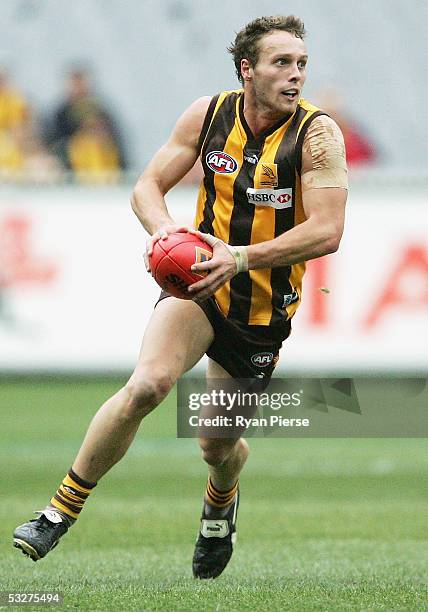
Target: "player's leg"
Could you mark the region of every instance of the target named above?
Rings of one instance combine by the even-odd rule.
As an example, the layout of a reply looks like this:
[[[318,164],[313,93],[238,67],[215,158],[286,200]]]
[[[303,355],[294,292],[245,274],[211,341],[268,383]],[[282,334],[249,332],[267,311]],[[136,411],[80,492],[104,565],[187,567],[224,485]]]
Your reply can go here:
[[[211,343],[214,335],[212,327],[201,308],[193,302],[170,297],[159,302],[153,313],[145,333],[137,365],[128,383],[105,403],[94,416],[72,468],[66,476],[48,506],[39,518],[16,528],[14,535],[14,544],[35,560],[40,559],[56,545],[59,539],[78,517],[84,503],[99,479],[123,456],[134,438],[143,417],[162,401],[180,375],[199,361]]]
[[[205,494],[200,528],[193,558],[193,573],[195,577],[204,579],[217,577],[225,568],[231,557],[236,536],[236,522],[239,499],[238,479],[249,454],[249,447],[246,441],[242,438],[235,439],[202,437],[199,441],[202,451],[202,457],[208,465],[209,476]],[[216,379],[233,378],[219,364],[210,359],[207,372],[207,378]]]
[[[170,297],[159,302],[155,309],[144,336],[137,366],[127,384],[103,405],[92,420],[81,448],[73,465],[73,469],[81,478],[94,483],[111,468],[125,453],[132,441],[142,419],[165,398],[180,375],[195,365],[205,353],[213,338],[213,331],[211,325],[200,307],[193,302]]]
[[[223,492],[232,490],[238,481],[239,475],[247,459],[249,452],[249,447],[246,441],[242,438],[235,439],[221,438],[210,438],[200,438],[199,443],[201,448],[204,461],[208,464],[209,478],[214,488],[219,491]],[[209,358],[207,373],[207,379],[233,379],[218,363]]]

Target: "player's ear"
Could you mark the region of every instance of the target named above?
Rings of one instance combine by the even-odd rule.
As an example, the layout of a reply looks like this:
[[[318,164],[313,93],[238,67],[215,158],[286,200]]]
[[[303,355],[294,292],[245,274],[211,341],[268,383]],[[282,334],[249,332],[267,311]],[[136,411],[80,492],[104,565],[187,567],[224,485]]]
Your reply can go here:
[[[242,60],[241,58],[241,74],[244,81],[250,81],[252,77],[252,66],[248,59],[243,58]]]

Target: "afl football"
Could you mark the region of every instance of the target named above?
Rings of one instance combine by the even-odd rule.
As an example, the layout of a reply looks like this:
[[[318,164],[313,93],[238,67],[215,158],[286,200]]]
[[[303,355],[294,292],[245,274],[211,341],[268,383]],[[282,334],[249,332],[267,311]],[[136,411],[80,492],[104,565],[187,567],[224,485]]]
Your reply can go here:
[[[213,251],[212,247],[195,235],[187,232],[176,232],[168,235],[167,239],[159,240],[154,244],[152,254],[149,261],[151,272],[160,287],[172,295],[182,299],[191,299],[192,295],[188,293],[188,287],[202,279],[206,274],[191,272],[191,266],[211,259]]]

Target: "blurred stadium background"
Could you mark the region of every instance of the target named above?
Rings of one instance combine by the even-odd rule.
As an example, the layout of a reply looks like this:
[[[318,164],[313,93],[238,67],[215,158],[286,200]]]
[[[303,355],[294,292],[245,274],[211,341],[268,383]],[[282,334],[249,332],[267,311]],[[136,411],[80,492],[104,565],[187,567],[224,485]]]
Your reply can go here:
[[[245,22],[263,14],[296,13],[306,22],[310,60],[304,97],[315,103],[324,103],[349,134],[351,188],[346,229],[340,252],[308,265],[302,309],[296,316],[293,336],[285,345],[278,370],[279,374],[337,376],[382,376],[374,403],[398,377],[428,375],[428,232],[425,91],[427,3],[415,0],[410,7],[397,0],[360,1],[357,7],[334,0],[279,3],[253,0],[213,3],[203,0],[104,0],[11,0],[0,4],[0,71],[13,94],[0,96],[0,485],[3,502],[0,509],[0,589],[62,590],[69,605],[86,609],[290,609],[426,609],[428,455],[425,440],[253,440],[253,454],[243,480],[240,544],[228,573],[213,585],[194,585],[188,574],[205,475],[194,441],[175,439],[175,396],[171,396],[144,424],[128,456],[103,480],[77,528],[51,557],[33,567],[10,550],[12,528],[45,504],[72,461],[89,420],[101,402],[126,380],[138,353],[140,340],[158,292],[154,282],[146,276],[142,259],[145,237],[130,209],[129,198],[135,180],[156,149],[164,142],[178,115],[194,98],[238,86],[226,47]],[[122,149],[126,162],[94,168],[84,137],[79,143],[78,163],[64,157],[52,139],[52,125],[71,69],[88,73],[93,94],[107,111],[108,122],[83,127]],[[177,220],[192,220],[198,169],[167,197]]]

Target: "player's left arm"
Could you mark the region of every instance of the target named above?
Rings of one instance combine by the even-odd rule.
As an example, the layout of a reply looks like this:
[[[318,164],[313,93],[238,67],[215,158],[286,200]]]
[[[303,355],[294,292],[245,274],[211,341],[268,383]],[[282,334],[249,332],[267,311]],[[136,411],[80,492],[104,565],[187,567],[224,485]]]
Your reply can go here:
[[[281,267],[313,259],[337,251],[343,232],[345,207],[347,196],[347,175],[345,149],[342,134],[336,123],[330,117],[320,116],[314,120],[308,130],[303,143],[301,178],[303,206],[306,220],[275,239],[248,246],[226,247],[221,243],[214,246],[214,258],[208,262],[197,265],[196,270],[210,270],[210,274],[203,280],[192,286],[192,291],[198,299],[205,299],[239,271],[249,269]]]
[[[342,134],[336,123],[329,116],[320,116],[314,120],[308,130],[303,144],[301,178],[303,206],[306,220],[275,239],[247,247],[249,269],[285,266],[313,259],[337,251],[343,233],[345,208],[347,197],[347,173],[345,148]]]

